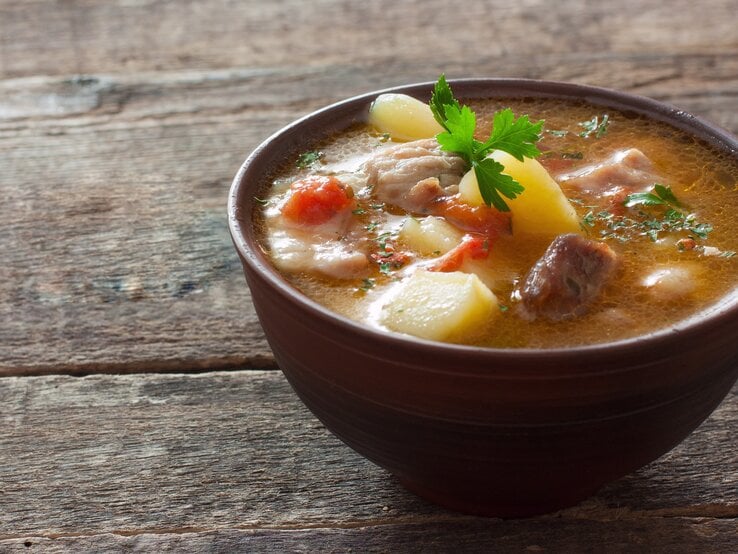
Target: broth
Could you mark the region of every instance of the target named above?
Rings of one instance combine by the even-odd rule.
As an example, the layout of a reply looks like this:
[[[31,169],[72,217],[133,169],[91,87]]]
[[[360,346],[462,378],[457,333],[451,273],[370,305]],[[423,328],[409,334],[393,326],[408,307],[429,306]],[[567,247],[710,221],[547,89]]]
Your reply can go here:
[[[499,313],[459,333],[450,332],[444,341],[492,347],[552,348],[615,341],[666,328],[715,303],[735,288],[738,268],[736,229],[738,166],[736,160],[667,125],[631,114],[577,102],[547,99],[509,100],[470,100],[469,105],[477,114],[478,134],[488,134],[494,112],[502,107],[546,121],[539,146],[543,152],[538,159],[559,184],[581,221],[581,236],[607,244],[618,257],[617,269],[582,313],[555,321],[545,317],[522,317],[520,309],[520,285],[552,241],[552,236],[502,234],[490,244],[488,258],[464,265],[480,267],[486,283],[497,298]],[[380,315],[392,293],[417,267],[439,257],[439,251],[424,255],[406,248],[396,235],[408,214],[398,207],[378,201],[367,187],[364,165],[370,157],[397,144],[368,125],[357,125],[314,146],[319,158],[298,168],[294,158],[275,174],[268,189],[259,194],[265,200],[255,219],[261,245],[290,283],[311,298],[338,313],[371,326],[385,328]],[[385,237],[396,251],[408,251],[411,257],[396,267],[371,262],[354,276],[334,278],[318,271],[296,270],[282,259],[292,235],[279,222],[290,184],[313,174],[336,177],[355,191],[349,233],[338,233],[324,246],[340,245],[344,261],[358,250],[375,247]],[[652,163],[652,173],[677,196],[681,213],[694,219],[663,231],[664,207],[639,207],[624,209],[612,200],[624,191],[592,192],[576,184],[577,174],[629,149],[637,149]],[[579,123],[607,114],[607,130],[599,137],[589,133]],[[642,192],[649,187],[641,186],[631,192]],[[412,214],[421,221],[427,214]]]

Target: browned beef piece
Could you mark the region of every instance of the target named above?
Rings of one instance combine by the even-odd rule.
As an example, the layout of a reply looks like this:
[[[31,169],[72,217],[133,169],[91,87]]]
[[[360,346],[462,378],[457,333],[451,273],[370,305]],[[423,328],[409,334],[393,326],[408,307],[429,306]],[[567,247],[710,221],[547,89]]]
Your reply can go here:
[[[576,234],[565,234],[555,238],[542,257],[529,272],[519,292],[521,300],[520,309],[523,316],[532,320],[540,316],[556,321],[581,315],[586,311],[588,305],[598,294],[604,284],[616,269],[617,257],[610,247],[604,243],[590,240]]]
[[[456,188],[466,169],[465,162],[458,156],[442,151],[436,140],[431,138],[401,144],[381,150],[364,164],[364,170],[368,177],[368,184],[372,186],[376,198],[381,201],[402,208],[411,213],[425,213],[432,201],[441,196],[457,192]]]

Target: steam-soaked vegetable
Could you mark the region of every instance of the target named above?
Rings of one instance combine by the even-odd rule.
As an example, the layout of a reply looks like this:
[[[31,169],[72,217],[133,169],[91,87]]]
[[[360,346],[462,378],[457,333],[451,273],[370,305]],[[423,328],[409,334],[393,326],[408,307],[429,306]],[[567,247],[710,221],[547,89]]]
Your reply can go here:
[[[378,97],[371,106],[369,114],[369,123],[375,127],[379,132],[388,134],[394,141],[410,141],[425,138],[430,138],[443,131],[442,127],[436,122],[428,105],[412,97],[402,94],[383,94]]]
[[[489,319],[498,313],[496,296],[480,281],[477,276],[460,272],[440,273],[419,270],[402,282],[398,289],[384,304],[381,311],[381,323],[392,330],[428,339],[443,340],[454,334],[461,334],[482,326]]]
[[[503,173],[512,177],[525,188],[525,193],[508,202],[512,216],[512,233],[530,233],[551,236],[571,232],[580,232],[580,222],[575,210],[558,185],[543,166],[536,159],[526,158],[521,162],[506,152],[494,151],[489,156],[504,167]],[[463,200],[473,205],[479,205],[483,203],[474,172],[471,171],[465,175],[460,184],[460,195]]]

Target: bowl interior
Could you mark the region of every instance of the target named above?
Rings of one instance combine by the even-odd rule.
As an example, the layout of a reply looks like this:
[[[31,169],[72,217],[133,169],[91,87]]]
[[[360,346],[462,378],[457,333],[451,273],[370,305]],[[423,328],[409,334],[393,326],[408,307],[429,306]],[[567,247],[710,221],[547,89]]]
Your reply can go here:
[[[308,149],[314,144],[365,119],[371,102],[379,95],[386,92],[405,93],[427,102],[434,84],[429,82],[396,87],[368,93],[325,107],[302,118],[281,129],[258,146],[241,167],[233,182],[228,205],[229,223],[234,243],[243,262],[266,278],[277,293],[303,305],[318,319],[340,324],[358,336],[373,340],[379,338],[392,344],[393,349],[415,351],[418,347],[444,351],[454,356],[493,356],[505,359],[522,357],[539,360],[540,374],[545,374],[549,362],[557,363],[559,357],[577,356],[583,359],[589,356],[598,361],[617,352],[621,356],[641,356],[645,344],[667,343],[660,348],[674,347],[686,340],[699,340],[738,320],[738,288],[715,304],[672,327],[634,338],[614,342],[557,349],[506,349],[484,348],[442,343],[398,335],[367,327],[324,308],[295,289],[275,270],[258,245],[251,220],[255,204],[254,197],[286,159]],[[604,88],[560,82],[520,79],[487,79],[450,80],[457,96],[461,99],[509,98],[555,98],[582,101],[593,105],[637,114],[674,126],[732,157],[738,158],[738,139],[725,130],[675,107],[647,98]]]

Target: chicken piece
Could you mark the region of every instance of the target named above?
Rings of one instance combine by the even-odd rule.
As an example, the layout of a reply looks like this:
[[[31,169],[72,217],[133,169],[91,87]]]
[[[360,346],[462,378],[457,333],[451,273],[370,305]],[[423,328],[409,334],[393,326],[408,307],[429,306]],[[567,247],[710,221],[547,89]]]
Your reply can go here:
[[[305,272],[337,279],[351,279],[363,276],[369,271],[369,260],[361,245],[361,241],[339,240],[334,236],[323,234],[316,234],[278,225],[274,225],[267,230],[266,236],[271,258],[276,267],[283,271],[294,273]]]
[[[521,316],[532,321],[540,316],[556,321],[582,315],[586,310],[589,303],[594,300],[617,266],[617,255],[604,243],[590,240],[576,234],[567,234],[559,236],[551,243],[542,257],[529,272],[518,292],[521,300],[520,307]]]
[[[368,177],[368,184],[373,187],[373,193],[378,200],[401,208],[409,212],[418,214],[427,213],[431,203],[439,197],[453,193],[465,171],[466,165],[461,157],[442,151],[436,140],[432,138],[401,144],[381,150],[364,164],[363,169]]]
[[[366,253],[365,234],[352,212],[356,205],[352,189],[334,177],[320,176],[311,176],[294,182],[281,202],[265,212],[267,227],[266,236],[272,260],[279,269],[289,272],[304,272],[321,275],[337,279],[351,279],[362,276],[368,271],[369,261]]]
[[[625,191],[629,193],[661,180],[654,169],[651,161],[639,149],[631,148],[630,149],[617,151],[603,162],[583,167],[574,171],[557,175],[556,180],[563,186],[576,189],[581,192],[597,196],[611,196]]]

